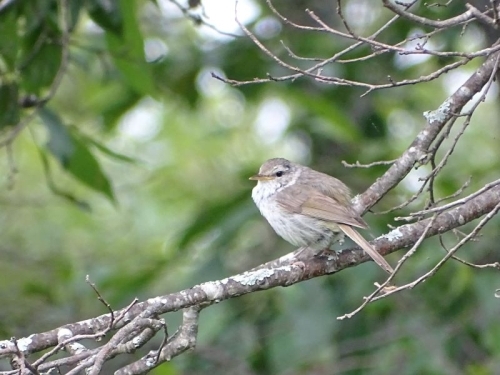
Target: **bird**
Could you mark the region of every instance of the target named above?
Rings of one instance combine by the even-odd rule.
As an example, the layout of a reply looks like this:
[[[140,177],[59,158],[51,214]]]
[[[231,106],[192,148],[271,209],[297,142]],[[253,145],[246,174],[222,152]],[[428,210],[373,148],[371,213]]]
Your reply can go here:
[[[395,272],[392,267],[355,228],[368,229],[368,225],[354,209],[351,203],[351,191],[343,182],[336,178],[282,158],[273,158],[264,162],[257,173],[248,179],[257,181],[257,185],[252,189],[252,198],[259,210],[277,234],[294,246],[309,247],[318,252],[325,249],[329,249],[334,243],[343,241],[345,234],[359,246],[384,270],[389,273]]]

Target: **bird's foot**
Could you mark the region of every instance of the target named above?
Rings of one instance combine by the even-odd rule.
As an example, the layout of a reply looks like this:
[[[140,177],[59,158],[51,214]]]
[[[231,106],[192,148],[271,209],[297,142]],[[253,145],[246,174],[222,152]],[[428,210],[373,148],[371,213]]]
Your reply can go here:
[[[297,257],[301,255],[303,255],[303,253],[309,248],[307,247],[300,247],[299,249],[295,251],[295,256]]]
[[[315,253],[314,256],[315,258],[323,260],[327,260],[332,261],[332,260],[336,262],[339,258],[336,252],[327,248],[324,249],[319,251]]]

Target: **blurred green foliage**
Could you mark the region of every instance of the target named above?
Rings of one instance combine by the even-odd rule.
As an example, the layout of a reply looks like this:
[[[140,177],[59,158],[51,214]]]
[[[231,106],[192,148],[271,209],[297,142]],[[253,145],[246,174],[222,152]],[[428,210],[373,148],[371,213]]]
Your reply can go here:
[[[3,187],[0,191],[0,275],[0,332],[3,337],[26,335],[107,312],[85,281],[86,274],[115,309],[125,306],[136,296],[143,299],[238,273],[291,251],[292,247],[277,237],[259,215],[250,198],[251,183],[246,179],[269,157],[284,156],[340,178],[359,193],[384,172],[385,168],[345,169],[340,161],[367,163],[397,158],[424,124],[422,112],[434,109],[480,64],[478,60],[433,82],[374,92],[361,98],[362,89],[324,84],[309,79],[232,87],[212,78],[211,71],[238,80],[290,74],[265,55],[248,38],[223,36],[190,20],[169,1],[44,1],[32,2],[14,1],[0,10],[0,129],[5,136],[34,109],[20,106],[21,98],[47,95],[58,74],[62,74],[62,83],[36,118],[12,143],[11,158],[2,158]],[[495,374],[500,365],[499,303],[493,293],[500,285],[495,271],[471,269],[451,261],[429,281],[415,289],[373,304],[350,320],[337,321],[336,317],[355,309],[383,276],[373,263],[287,288],[267,291],[227,301],[202,311],[197,349],[159,367],[153,374],[471,374]],[[497,95],[491,95],[478,109],[469,128],[435,185],[440,197],[452,194],[471,176],[470,192],[499,177],[500,157]],[[300,31],[282,23],[264,4],[247,0],[247,24],[279,57],[305,67],[304,62],[291,59],[280,40],[299,56],[328,57],[348,44],[327,34]],[[398,56],[385,54],[371,60],[325,67],[343,78],[377,83],[426,75],[444,64],[443,58],[401,62]],[[480,240],[468,244],[459,255],[478,263],[498,261],[499,220],[486,227]],[[413,280],[432,267],[445,254],[436,239],[427,240],[403,271],[400,282]],[[292,7],[280,0],[274,5],[293,22],[313,24],[304,11],[308,7],[336,27],[340,24],[331,5],[303,0]],[[355,30],[367,36],[389,20],[390,14],[363,0],[347,0],[344,6],[362,10]],[[428,167],[417,169],[372,210],[378,213],[411,197]],[[485,40],[483,30],[471,28],[436,35],[435,42],[446,48],[456,48],[473,31],[477,44]],[[387,215],[366,215],[374,236],[386,232],[394,217],[421,208],[422,199],[404,210]],[[408,21],[400,20],[383,37],[392,44],[417,31]],[[451,7],[432,8],[443,19],[459,11]],[[178,313],[165,317],[172,333],[179,321]],[[367,46],[353,51],[345,58],[354,58],[368,53]],[[448,233],[443,239],[450,248],[457,236]],[[231,8],[227,21],[233,20],[233,4],[216,5]],[[69,58],[64,66],[62,49],[68,48]],[[444,145],[444,151],[458,131],[454,130]],[[388,257],[394,264],[402,253]],[[69,45],[60,43],[67,32]],[[207,7],[209,17],[217,12]]]

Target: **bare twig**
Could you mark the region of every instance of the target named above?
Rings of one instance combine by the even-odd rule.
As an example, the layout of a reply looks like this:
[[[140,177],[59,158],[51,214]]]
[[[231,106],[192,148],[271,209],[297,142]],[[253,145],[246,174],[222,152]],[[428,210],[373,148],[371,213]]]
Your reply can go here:
[[[386,292],[385,294],[376,296],[371,301],[376,301],[380,299],[385,298],[392,294],[397,293],[403,290],[411,289],[423,282],[432,276],[441,268],[443,264],[455,254],[458,249],[459,249],[466,243],[473,239],[492,217],[496,215],[500,209],[500,203],[498,203],[489,214],[485,216],[469,235],[468,235],[458,243],[451,249],[449,251],[446,256],[441,259],[432,269],[423,275],[412,282],[392,289]]]
[[[472,268],[481,269],[490,268],[494,268],[500,270],[500,262],[489,263],[485,264],[476,264],[469,262],[454,255],[453,254],[451,258],[459,262]],[[439,240],[442,248],[448,253],[450,252],[450,251],[444,244],[442,236],[439,236]],[[469,240],[472,242],[474,239]]]
[[[424,26],[428,26],[436,28],[447,28],[452,27],[471,19],[475,16],[470,10],[465,12],[462,14],[452,18],[446,20],[440,21],[431,20],[429,19],[412,14],[392,3],[388,0],[383,0],[383,5],[396,14],[409,20],[413,22]]]
[[[366,164],[362,164],[358,161],[356,161],[356,163],[352,164],[345,162],[347,161],[342,160],[341,162],[344,167],[349,168],[371,168],[375,166],[384,165],[390,165],[394,163],[397,159],[393,159],[395,160],[382,161],[378,161]]]
[[[427,120],[427,124],[417,135],[414,140],[407,149],[395,163],[364,193],[356,197],[355,205],[360,205],[364,210],[368,210],[382,198],[386,193],[400,182],[409,172],[417,162],[426,158],[430,146],[450,119],[456,116],[461,110],[473,97],[477,93],[486,85],[490,78],[493,71],[497,64],[498,55],[494,54],[489,57],[482,66],[435,111],[423,113]]]
[[[197,337],[198,330],[199,314],[201,310],[201,306],[193,306],[183,311],[183,320],[181,325],[177,331],[163,343],[157,351],[152,351],[139,360],[130,364],[115,372],[116,375],[126,375],[141,374],[146,372],[166,361],[168,361],[172,358],[195,346]]]
[[[231,33],[222,31],[212,24],[205,19],[206,15],[201,16],[193,13],[189,8],[182,5],[176,0],[168,0],[173,4],[182,12],[184,16],[192,20],[195,25],[202,25],[207,27],[213,30],[219,34],[235,38],[239,38],[242,36]]]
[[[419,218],[429,214],[432,214],[438,212],[443,212],[457,206],[462,205],[473,199],[478,196],[500,184],[500,179],[499,179],[487,184],[482,188],[470,195],[461,199],[455,201],[443,206],[435,207],[420,211],[412,213],[406,217],[398,217],[394,219],[398,221],[405,220],[407,221],[415,218]]]
[[[348,318],[350,318],[355,315],[366,307],[370,302],[374,301],[375,297],[381,293],[385,294],[394,289],[394,287],[390,287],[390,283],[394,278],[401,268],[404,263],[415,253],[423,241],[426,237],[429,231],[434,223],[437,216],[434,216],[429,222],[415,244],[412,247],[399,261],[393,273],[387,278],[385,282],[378,286],[376,290],[369,295],[370,296],[364,298],[364,302],[356,309],[350,313],[337,317],[338,320],[342,320]]]
[[[439,77],[443,74],[463,65],[480,56],[487,56],[497,51],[500,46],[494,46],[470,53],[452,51],[446,52],[429,50],[424,47],[429,38],[442,29],[437,29],[421,36],[413,36],[394,44],[388,44],[376,40],[377,36],[397,19],[400,15],[393,17],[376,32],[367,38],[357,35],[352,31],[344,18],[340,6],[337,7],[337,12],[349,32],[345,33],[331,28],[313,12],[309,10],[305,10],[321,27],[315,27],[300,25],[291,21],[277,10],[270,0],[267,0],[267,4],[273,13],[288,25],[300,30],[319,32],[327,32],[337,37],[346,38],[357,42],[332,56],[323,60],[315,57],[311,58],[296,55],[289,46],[285,46],[286,51],[293,58],[304,61],[313,61],[317,63],[305,70],[284,61],[264,46],[257,37],[236,19],[244,33],[251,39],[260,50],[272,59],[279,65],[295,73],[290,75],[274,76],[268,74],[266,78],[256,78],[246,81],[225,78],[215,73],[211,74],[213,77],[226,83],[236,86],[269,82],[293,81],[301,77],[309,77],[320,82],[344,86],[355,86],[367,89],[362,96],[377,90],[431,81]],[[459,61],[452,62],[427,75],[417,78],[398,81],[389,78],[389,83],[371,84],[366,82],[351,80],[339,77],[326,76],[322,74],[322,67],[334,62],[343,63],[364,60],[388,52],[397,53],[402,55],[417,54],[424,54],[438,57],[461,57]],[[368,45],[374,50],[372,54],[347,60],[340,60],[341,56],[363,45]],[[463,15],[449,20],[449,25],[465,25],[472,21],[475,17],[468,17]],[[424,43],[419,43],[413,48],[403,48],[404,43],[416,39],[424,39]],[[416,2],[414,1],[404,5],[401,11],[405,11]]]
[[[97,288],[94,283],[91,282],[90,279],[89,275],[87,275],[85,281],[89,284],[96,294],[99,301],[104,304],[104,305],[108,310],[110,313],[110,328],[114,327],[113,326],[115,317],[114,316],[114,312],[109,303],[105,300],[97,289]]]
[[[481,12],[475,7],[470,4],[466,3],[465,5],[470,13],[482,23],[487,26],[494,28],[492,29],[497,29],[498,27],[497,22],[492,18]],[[496,7],[492,7],[493,10]]]

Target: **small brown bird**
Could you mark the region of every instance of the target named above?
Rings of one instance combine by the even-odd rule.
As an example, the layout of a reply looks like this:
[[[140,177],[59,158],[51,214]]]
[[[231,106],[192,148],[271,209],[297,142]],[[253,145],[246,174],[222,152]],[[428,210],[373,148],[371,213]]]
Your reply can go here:
[[[389,264],[354,228],[366,229],[369,225],[352,209],[350,191],[348,187],[338,179],[282,158],[275,158],[267,161],[261,166],[258,174],[249,178],[258,181],[252,192],[252,197],[262,214],[277,233],[284,239],[295,246],[308,247],[318,251],[328,248],[334,243],[342,240],[345,234],[361,247],[379,266],[389,273],[393,273],[393,268]]]

